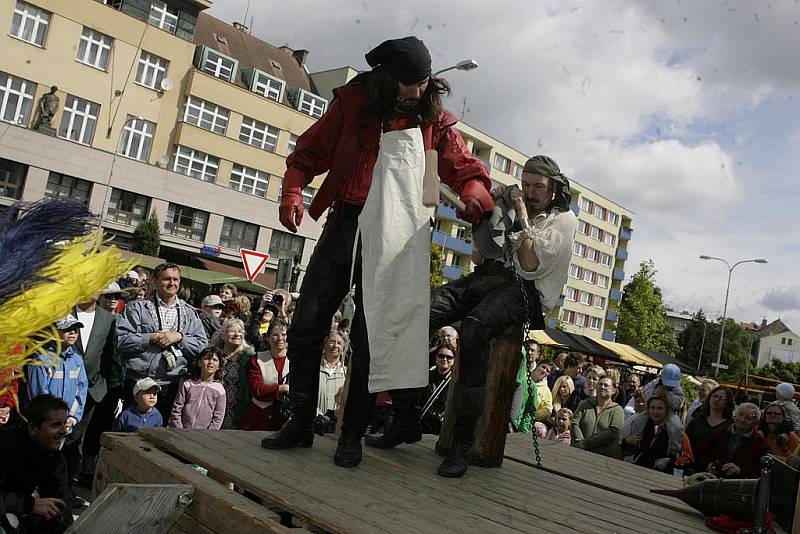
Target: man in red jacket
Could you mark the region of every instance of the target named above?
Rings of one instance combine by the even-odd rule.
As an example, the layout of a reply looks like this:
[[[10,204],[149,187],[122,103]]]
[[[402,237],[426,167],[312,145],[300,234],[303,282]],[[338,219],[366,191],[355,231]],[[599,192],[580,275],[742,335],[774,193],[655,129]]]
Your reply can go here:
[[[418,170],[423,148],[438,151],[438,170],[440,178],[458,194],[467,206],[461,218],[474,223],[494,206],[489,190],[491,183],[483,164],[471,154],[454,126],[458,119],[441,107],[441,95],[449,93],[448,83],[431,75],[431,56],[422,42],[414,36],[384,42],[365,56],[372,71],[361,74],[339,89],[327,112],[299,138],[294,152],[287,160],[280,210],[280,221],[289,231],[296,232],[304,214],[302,191],[316,175],[329,172],[308,211],[315,220],[330,207],[326,225],[308,265],[289,332],[290,392],[293,402],[293,415],[280,431],[262,441],[262,446],[271,450],[312,446],[319,375],[318,369],[323,340],[329,331],[332,317],[353,282],[356,286],[356,310],[350,337],[354,349],[348,397],[344,413],[342,431],[333,461],[341,467],[353,467],[361,461],[361,441],[375,397],[370,391],[370,342],[367,337],[361,272],[368,267],[366,258],[362,264],[362,246],[375,237],[362,232],[363,239],[356,239],[360,216],[374,194],[385,194],[370,187],[383,167],[384,145],[393,139],[392,133],[414,132],[421,141],[399,159],[399,167],[407,160],[409,171]],[[415,209],[408,204],[422,205],[420,198],[398,198],[382,204],[382,211]],[[419,392],[410,385],[403,389],[392,389],[392,397],[416,397]],[[415,275],[412,284],[428,287],[427,267],[424,276]],[[395,236],[384,234],[383,243],[390,247]],[[427,364],[422,362],[422,377],[427,377]],[[402,180],[391,185],[403,187]]]

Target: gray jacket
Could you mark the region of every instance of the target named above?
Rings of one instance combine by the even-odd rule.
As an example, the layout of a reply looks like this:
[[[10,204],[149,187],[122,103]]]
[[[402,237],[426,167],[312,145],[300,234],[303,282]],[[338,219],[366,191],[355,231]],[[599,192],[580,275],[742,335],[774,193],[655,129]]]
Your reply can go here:
[[[150,335],[158,330],[157,310],[154,298],[130,301],[121,313],[117,322],[116,333],[117,348],[123,362],[127,379],[137,380],[146,377],[150,377],[161,383],[177,381],[187,371],[187,361],[196,359],[201,351],[207,346],[208,340],[201,322],[195,310],[187,303],[178,298],[179,320],[178,331],[184,336],[175,346],[180,352],[174,368],[168,369],[166,358],[161,354],[171,349],[163,349],[155,344],[151,344],[149,340]]]

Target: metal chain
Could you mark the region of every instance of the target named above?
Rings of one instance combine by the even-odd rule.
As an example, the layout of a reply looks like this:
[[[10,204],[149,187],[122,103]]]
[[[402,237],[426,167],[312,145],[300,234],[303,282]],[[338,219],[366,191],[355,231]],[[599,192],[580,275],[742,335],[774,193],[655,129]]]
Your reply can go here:
[[[510,267],[508,267],[521,294],[523,302],[523,309],[524,319],[521,331],[521,344],[526,340],[529,334],[530,330],[532,310],[530,306],[526,289],[523,281],[513,264],[510,234],[510,231],[506,231],[505,247],[506,263],[510,263]],[[537,434],[533,426],[531,432],[536,462],[535,467],[539,469],[543,469]],[[531,374],[527,369],[527,361],[526,364],[526,370],[528,393],[528,398],[532,396],[533,384]]]

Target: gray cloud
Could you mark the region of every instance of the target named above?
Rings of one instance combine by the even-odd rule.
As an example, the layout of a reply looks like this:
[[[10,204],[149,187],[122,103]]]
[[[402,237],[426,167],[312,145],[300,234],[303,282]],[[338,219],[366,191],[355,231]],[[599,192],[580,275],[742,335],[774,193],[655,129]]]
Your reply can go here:
[[[800,286],[789,286],[787,287],[773,288],[766,291],[760,302],[767,308],[773,311],[777,312],[796,311],[800,310]]]

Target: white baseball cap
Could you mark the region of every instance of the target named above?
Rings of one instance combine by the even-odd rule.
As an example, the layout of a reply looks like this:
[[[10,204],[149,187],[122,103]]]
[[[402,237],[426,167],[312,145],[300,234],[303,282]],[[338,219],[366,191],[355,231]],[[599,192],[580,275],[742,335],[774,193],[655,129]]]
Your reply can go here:
[[[135,271],[132,270],[127,272],[125,277],[132,280],[140,280],[140,278],[139,274]]]
[[[146,391],[154,387],[156,387],[160,392],[161,388],[153,378],[147,377],[137,381],[133,389],[133,396],[135,396],[141,391]]]

